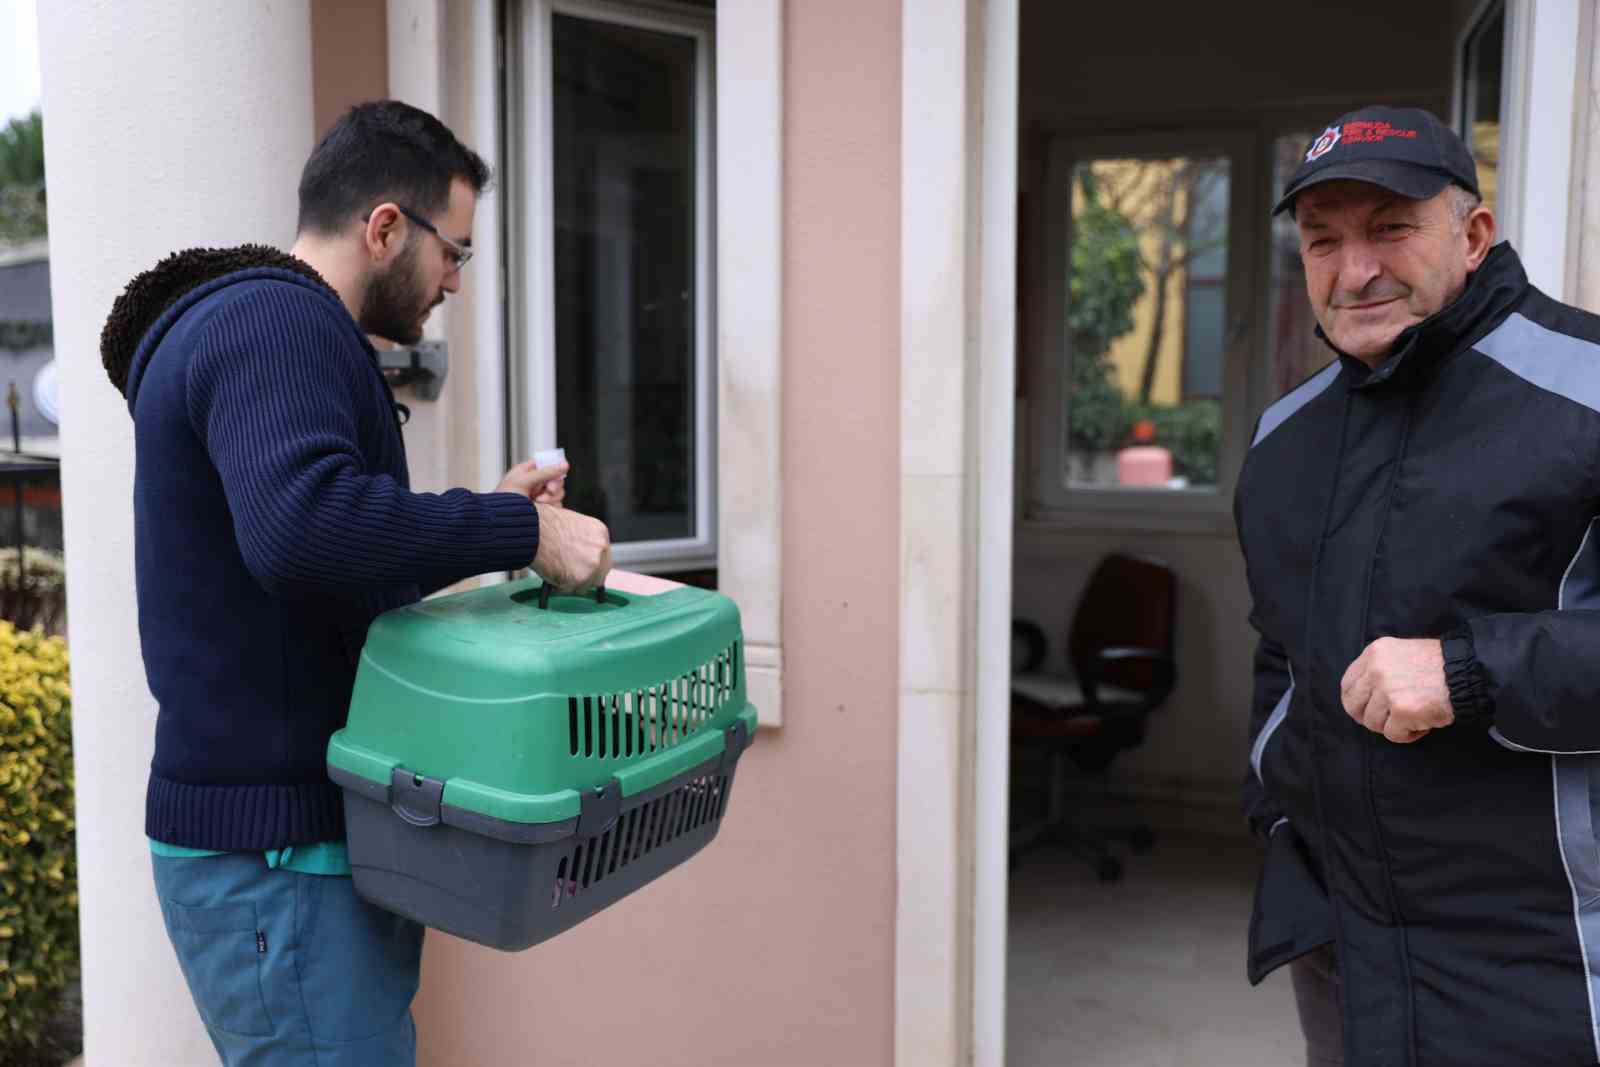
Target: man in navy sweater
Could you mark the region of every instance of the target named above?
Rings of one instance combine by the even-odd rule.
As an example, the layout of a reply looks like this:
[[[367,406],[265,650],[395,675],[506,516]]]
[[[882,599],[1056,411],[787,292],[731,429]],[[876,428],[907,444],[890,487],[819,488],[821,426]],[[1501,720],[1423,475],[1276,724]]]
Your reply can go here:
[[[410,491],[399,414],[367,335],[415,343],[431,310],[457,289],[470,252],[474,206],[490,175],[486,164],[431,115],[388,100],[353,108],[312,152],[301,177],[298,237],[290,255],[261,246],[180,252],[133,280],[116,303],[102,336],[102,360],[135,419],[136,570],[141,641],[148,683],[160,706],[145,818],[163,917],[199,1012],[225,1064],[393,1065],[414,1063],[415,1033],[409,1007],[418,984],[422,928],[355,897],[344,851],[341,797],[324,770],[326,742],[343,724],[367,627],[375,616],[468,576],[529,566],[562,589],[596,585],[611,566],[605,525],[560,507],[563,466],[517,465],[491,493]]]

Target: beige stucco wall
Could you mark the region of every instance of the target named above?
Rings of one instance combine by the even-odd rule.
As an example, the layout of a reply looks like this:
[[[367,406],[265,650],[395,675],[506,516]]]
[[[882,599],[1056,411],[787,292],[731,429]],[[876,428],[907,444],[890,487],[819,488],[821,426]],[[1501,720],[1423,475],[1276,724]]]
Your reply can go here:
[[[693,862],[551,943],[511,956],[430,933],[418,1006],[421,1063],[652,1064],[874,1065],[892,1062],[894,811],[898,494],[899,4],[890,0],[809,0],[789,6],[785,31],[784,554],[785,726],[764,733],[742,762],[733,804],[718,841]]]

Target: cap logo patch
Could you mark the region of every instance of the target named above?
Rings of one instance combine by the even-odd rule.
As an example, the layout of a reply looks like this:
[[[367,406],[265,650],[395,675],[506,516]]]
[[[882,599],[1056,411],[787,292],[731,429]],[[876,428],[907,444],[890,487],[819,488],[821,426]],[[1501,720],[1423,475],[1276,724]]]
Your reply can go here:
[[[1389,139],[1417,139],[1418,130],[1395,127],[1386,121],[1353,121],[1345,124],[1343,128],[1343,140],[1348,143],[1380,143]]]
[[[1332,149],[1341,139],[1341,129],[1336,126],[1330,126],[1323,133],[1312,145],[1306,154],[1305,161],[1310,163],[1320,158]]]

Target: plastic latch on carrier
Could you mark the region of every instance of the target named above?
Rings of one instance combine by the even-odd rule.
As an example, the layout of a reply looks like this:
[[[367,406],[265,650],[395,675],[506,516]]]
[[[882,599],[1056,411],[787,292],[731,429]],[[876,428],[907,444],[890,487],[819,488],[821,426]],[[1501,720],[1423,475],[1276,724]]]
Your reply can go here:
[[[579,837],[598,836],[610,830],[618,821],[621,811],[621,784],[613,777],[607,784],[583,791],[580,797],[580,815],[575,832]]]
[[[392,772],[390,792],[390,807],[404,821],[414,826],[428,827],[440,824],[442,799],[444,784],[442,780],[416,774],[398,765]]]
[[[750,742],[742,723],[735,723],[724,731],[725,744],[718,770],[718,774],[729,774]]]

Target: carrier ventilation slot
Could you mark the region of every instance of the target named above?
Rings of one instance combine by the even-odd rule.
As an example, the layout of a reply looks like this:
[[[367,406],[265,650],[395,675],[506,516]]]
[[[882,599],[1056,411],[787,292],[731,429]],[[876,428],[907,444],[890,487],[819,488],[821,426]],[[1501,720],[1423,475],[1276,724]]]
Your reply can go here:
[[[551,907],[555,910],[608,877],[651,854],[654,850],[722,818],[728,793],[728,776],[709,775],[692,779],[680,788],[624,813],[611,828],[599,836],[582,839],[558,863]]]
[[[688,673],[652,687],[627,692],[569,697],[569,752],[574,758],[620,759],[650,754],[683,742],[707,725],[732,700],[739,675],[740,644],[736,642],[711,660]]]

